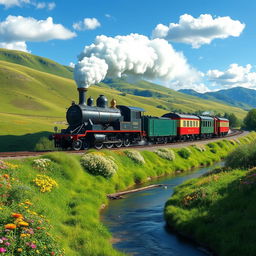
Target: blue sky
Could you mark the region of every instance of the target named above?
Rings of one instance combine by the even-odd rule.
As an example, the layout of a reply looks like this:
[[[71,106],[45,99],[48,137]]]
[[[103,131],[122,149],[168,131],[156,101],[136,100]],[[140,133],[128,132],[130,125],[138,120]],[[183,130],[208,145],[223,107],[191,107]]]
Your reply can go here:
[[[228,17],[233,21],[238,21],[245,26],[237,37],[230,35],[223,39],[214,39],[208,44],[203,44],[194,49],[191,44],[187,44],[178,40],[167,40],[177,52],[182,52],[190,67],[202,73],[201,80],[196,82],[197,86],[189,83],[188,87],[203,91],[207,89],[212,90],[235,87],[240,85],[246,87],[256,89],[256,76],[255,67],[256,55],[255,51],[256,41],[256,1],[250,0],[239,1],[235,0],[216,1],[198,0],[184,0],[174,1],[166,0],[150,1],[142,0],[138,1],[132,0],[96,0],[92,1],[82,0],[66,1],[54,0],[50,1],[14,0],[0,0],[1,22],[5,22],[8,16],[21,16],[25,18],[31,17],[38,21],[52,17],[54,24],[61,24],[66,38],[55,37],[51,35],[46,36],[45,43],[42,38],[38,39],[25,38],[26,50],[34,54],[52,59],[67,66],[71,62],[76,63],[78,54],[82,51],[85,45],[91,45],[97,35],[105,35],[109,37],[114,37],[118,35],[124,36],[135,33],[151,38],[152,32],[159,23],[167,26],[171,23],[179,23],[180,16],[188,14],[196,19],[203,14],[209,14],[214,19],[221,17]],[[95,18],[101,25],[93,29],[74,29],[73,24],[81,22],[86,18]],[[1,35],[1,24],[0,26],[0,37]],[[186,84],[180,87],[185,88]]]

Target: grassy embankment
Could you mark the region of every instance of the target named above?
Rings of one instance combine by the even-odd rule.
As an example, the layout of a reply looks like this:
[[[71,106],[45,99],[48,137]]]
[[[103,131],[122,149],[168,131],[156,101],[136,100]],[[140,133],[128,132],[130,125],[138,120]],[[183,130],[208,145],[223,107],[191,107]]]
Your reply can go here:
[[[136,151],[135,156],[131,153],[125,153],[125,151],[90,151],[85,155],[93,157],[97,156],[99,160],[92,161],[84,160],[84,165],[87,169],[83,168],[80,162],[80,156],[63,153],[52,153],[44,156],[43,159],[49,159],[47,164],[34,163],[32,159],[27,159],[11,161],[19,166],[15,167],[9,166],[1,168],[0,188],[1,200],[0,237],[11,235],[15,232],[28,232],[16,222],[17,228],[7,234],[3,225],[15,221],[10,217],[13,212],[23,214],[24,219],[34,231],[29,237],[9,240],[13,247],[14,255],[37,255],[31,243],[36,244],[39,251],[48,250],[54,250],[56,255],[60,255],[57,251],[57,247],[50,236],[38,232],[35,222],[30,220],[34,218],[30,211],[46,216],[53,228],[48,232],[57,239],[58,246],[65,249],[66,255],[70,256],[75,255],[91,256],[98,255],[124,255],[112,248],[110,241],[111,236],[105,227],[100,223],[100,209],[103,204],[107,204],[106,194],[125,189],[137,183],[144,182],[151,178],[164,175],[187,171],[194,167],[211,164],[224,157],[240,143],[247,143],[256,137],[254,133],[236,140],[229,141],[225,140],[208,144],[204,146],[192,146],[181,149],[168,149],[157,153],[145,151],[140,153]],[[105,169],[104,176],[116,171],[112,177],[108,178],[99,175],[96,176],[88,173],[89,167],[92,172]],[[44,185],[42,180],[36,187],[35,179],[40,177],[36,175],[45,175],[53,179]],[[40,192],[40,188],[52,190],[47,192]],[[18,248],[23,248],[23,254],[17,252]],[[3,249],[9,250],[9,247],[2,244]],[[39,231],[46,227],[39,224]],[[51,238],[51,242],[46,242],[46,237]],[[28,206],[27,200],[33,204]],[[43,176],[44,181],[49,178]],[[104,161],[109,163],[103,165]],[[54,181],[58,184],[56,188]],[[45,251],[43,255],[48,255]]]
[[[168,225],[184,235],[191,238],[214,251],[218,256],[228,256],[226,255],[239,256],[243,255],[250,256],[256,256],[256,250],[255,236],[256,224],[255,218],[256,214],[256,206],[255,202],[256,194],[256,140],[252,144],[240,146],[227,157],[225,167],[213,171],[199,178],[188,181],[178,187],[172,197],[166,202],[165,215]]]

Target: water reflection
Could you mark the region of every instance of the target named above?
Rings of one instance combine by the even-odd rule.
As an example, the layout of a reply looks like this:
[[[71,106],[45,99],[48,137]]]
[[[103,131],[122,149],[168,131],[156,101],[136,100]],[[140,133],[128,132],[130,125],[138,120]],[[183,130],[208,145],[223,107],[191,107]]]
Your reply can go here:
[[[128,195],[125,196],[126,199],[111,201],[108,208],[104,210],[102,218],[103,222],[109,229],[113,236],[113,243],[114,247],[131,255],[142,256],[152,255],[153,256],[198,256],[209,255],[208,253],[197,246],[172,232],[166,227],[163,215],[164,204],[172,194],[174,187],[189,179],[197,177],[216,167],[216,165],[208,168],[202,168],[188,174],[176,177],[161,178],[149,184],[167,184],[167,189],[157,188],[147,191],[143,191]]]

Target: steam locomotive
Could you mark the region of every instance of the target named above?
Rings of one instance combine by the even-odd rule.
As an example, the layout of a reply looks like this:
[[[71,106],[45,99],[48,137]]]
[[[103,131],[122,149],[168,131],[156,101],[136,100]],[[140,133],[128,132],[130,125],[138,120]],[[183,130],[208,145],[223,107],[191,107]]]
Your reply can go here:
[[[116,101],[112,100],[109,108],[107,99],[104,95],[100,95],[96,102],[96,106],[93,106],[93,100],[90,96],[87,101],[87,105],[85,102],[86,88],[78,88],[79,94],[79,104],[72,103],[66,114],[66,118],[69,125],[67,129],[63,129],[60,133],[56,133],[51,136],[55,143],[55,147],[77,150],[86,149],[93,147],[100,149],[104,147],[111,148],[114,146],[118,148],[123,146],[125,147],[145,141],[149,143],[168,143],[174,141],[178,141],[193,140],[212,137],[225,136],[229,130],[229,120],[224,118],[207,116],[186,115],[175,113],[165,113],[162,117],[144,116],[144,109],[136,107],[120,105],[116,105]]]

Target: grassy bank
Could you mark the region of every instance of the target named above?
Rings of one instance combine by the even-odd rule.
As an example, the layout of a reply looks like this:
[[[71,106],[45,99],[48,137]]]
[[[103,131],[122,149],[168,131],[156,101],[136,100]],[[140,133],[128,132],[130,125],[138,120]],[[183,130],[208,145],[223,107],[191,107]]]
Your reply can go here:
[[[256,208],[255,202],[256,192],[256,161],[256,146],[255,141],[252,144],[240,146],[227,157],[225,167],[215,170],[199,178],[188,181],[178,187],[173,195],[166,204],[165,211],[165,217],[169,226],[186,236],[209,248],[220,256],[230,255],[235,256],[241,255],[252,256],[256,255],[255,232],[256,224],[255,220]]]
[[[251,134],[238,140],[229,141],[225,140],[204,145],[191,146],[183,149],[166,149],[155,152],[121,151],[89,151],[81,162],[81,156],[62,153],[52,153],[40,158],[45,160],[34,161],[34,159],[26,159],[0,163],[0,189],[1,201],[0,236],[8,239],[0,247],[6,250],[5,255],[63,255],[71,256],[76,255],[110,255],[124,255],[113,249],[110,242],[111,236],[105,227],[100,223],[100,210],[103,204],[107,204],[106,194],[125,189],[137,183],[145,182],[150,178],[187,171],[194,167],[211,164],[224,157],[241,143],[247,143],[254,138],[256,134]],[[7,224],[15,224],[15,229],[8,228]],[[13,213],[22,215],[22,217],[14,217]]]

